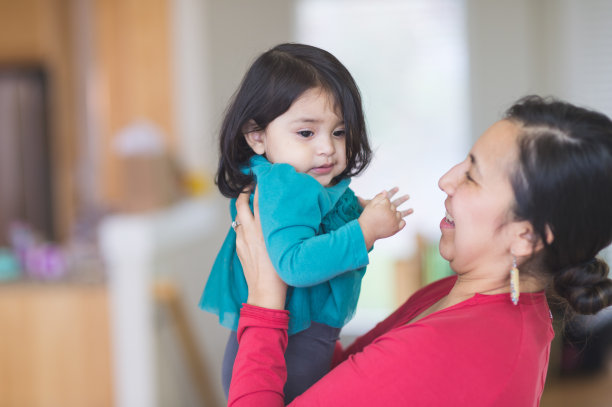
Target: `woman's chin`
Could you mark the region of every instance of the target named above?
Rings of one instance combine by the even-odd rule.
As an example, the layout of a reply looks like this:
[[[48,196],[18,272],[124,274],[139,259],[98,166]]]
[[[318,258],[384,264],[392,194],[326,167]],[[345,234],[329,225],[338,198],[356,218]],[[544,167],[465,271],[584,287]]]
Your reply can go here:
[[[454,256],[454,251],[441,239],[438,247],[441,257],[447,261],[450,262],[453,260]]]
[[[454,257],[449,255],[446,255],[442,253],[440,253],[442,258],[448,262],[451,263]]]

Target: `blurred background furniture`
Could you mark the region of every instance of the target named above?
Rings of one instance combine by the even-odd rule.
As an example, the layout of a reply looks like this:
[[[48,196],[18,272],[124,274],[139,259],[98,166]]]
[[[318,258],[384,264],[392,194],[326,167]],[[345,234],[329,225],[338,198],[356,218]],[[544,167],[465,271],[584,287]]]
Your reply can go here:
[[[0,284],[0,407],[34,407],[59,406],[65,407],[112,406],[112,391],[108,302],[108,294],[105,285],[58,284],[52,283],[21,282]]]
[[[200,310],[197,304],[209,271],[202,266],[218,247],[215,236],[210,233],[219,227],[218,209],[212,201],[205,199],[184,200],[166,209],[146,214],[118,214],[106,217],[100,225],[100,245],[108,274],[113,372],[113,381],[115,392],[114,405],[118,407],[147,406],[220,406],[224,404],[220,375],[222,351],[229,331],[219,325],[213,316]]]

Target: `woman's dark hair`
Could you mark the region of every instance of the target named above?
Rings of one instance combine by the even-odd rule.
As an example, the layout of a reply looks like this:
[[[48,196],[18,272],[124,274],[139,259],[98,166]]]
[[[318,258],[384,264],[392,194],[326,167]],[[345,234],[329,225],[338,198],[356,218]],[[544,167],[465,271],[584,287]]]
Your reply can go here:
[[[603,260],[596,258],[598,252],[612,242],[612,121],[603,114],[551,98],[528,96],[520,100],[507,110],[505,118],[520,125],[518,144],[518,165],[511,179],[516,201],[514,211],[516,218],[529,221],[545,247],[530,260],[537,261],[552,279],[554,293],[566,300],[573,310],[581,314],[593,314],[612,303],[612,280],[607,278],[609,267]],[[548,232],[552,233],[552,241],[547,240]]]
[[[251,119],[259,129],[265,129],[273,120],[287,111],[294,102],[306,91],[319,86],[333,96],[336,108],[341,112],[345,127],[347,168],[331,182],[336,182],[343,178],[356,175],[363,171],[371,161],[371,151],[368,140],[360,93],[354,80],[346,68],[331,54],[325,50],[304,44],[287,43],[278,45],[258,57],[249,69],[226,112],[220,132],[220,158],[215,181],[221,193],[227,197],[236,197],[245,187],[253,182],[253,176],[240,171],[254,153],[247,143],[244,136],[244,128]]]

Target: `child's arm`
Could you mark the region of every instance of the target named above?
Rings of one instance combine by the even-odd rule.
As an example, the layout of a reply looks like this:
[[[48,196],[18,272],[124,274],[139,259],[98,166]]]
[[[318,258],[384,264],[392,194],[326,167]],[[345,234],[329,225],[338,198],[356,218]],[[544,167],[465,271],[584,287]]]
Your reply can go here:
[[[376,239],[392,235],[403,227],[404,222],[392,207],[385,193],[381,193],[366,206],[365,217],[354,220],[331,232],[317,235],[324,214],[320,210],[325,204],[325,195],[320,184],[310,176],[292,171],[285,171],[275,165],[273,182],[267,177],[258,177],[260,212],[265,241],[272,261],[280,276],[287,284],[298,287],[312,286],[331,279],[347,271],[361,268],[368,264],[368,249]],[[379,227],[374,223],[385,220],[385,227]],[[393,222],[391,218],[396,219],[394,232],[389,224]],[[367,230],[362,231],[362,219]]]
[[[295,287],[306,287],[316,285],[329,280],[347,271],[361,268],[368,264],[368,252],[359,222],[355,219],[329,233],[319,234],[323,217],[330,209],[331,204],[322,186],[313,178],[305,174],[284,172],[275,165],[273,169],[276,173],[273,177],[258,177],[259,203],[262,229],[271,260],[281,278],[288,284]]]

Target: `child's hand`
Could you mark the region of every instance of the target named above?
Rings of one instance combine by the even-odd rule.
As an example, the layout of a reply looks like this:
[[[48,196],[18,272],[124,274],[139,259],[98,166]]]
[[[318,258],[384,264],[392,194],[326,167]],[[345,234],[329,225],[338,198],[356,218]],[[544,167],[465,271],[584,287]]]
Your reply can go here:
[[[370,249],[376,240],[394,235],[405,226],[405,222],[403,218],[413,212],[412,208],[405,210],[397,210],[397,207],[409,199],[409,195],[404,195],[391,202],[391,198],[399,191],[399,188],[395,187],[388,191],[384,191],[375,196],[372,200],[366,200],[358,197],[360,204],[365,208],[358,220],[362,230],[367,248]]]

